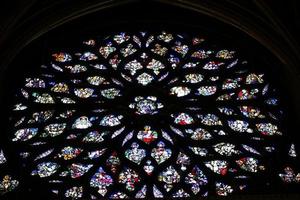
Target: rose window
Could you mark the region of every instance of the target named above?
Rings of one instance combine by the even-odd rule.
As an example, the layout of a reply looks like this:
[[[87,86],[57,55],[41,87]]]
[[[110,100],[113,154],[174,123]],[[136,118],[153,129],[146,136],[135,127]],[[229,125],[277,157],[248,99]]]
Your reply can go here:
[[[275,172],[270,160],[275,159],[276,152],[280,151],[275,141],[286,136],[281,124],[283,113],[275,90],[263,71],[246,60],[237,50],[220,47],[200,35],[159,32],[153,33],[145,32],[125,33],[121,32],[107,37],[85,40],[77,50],[51,52],[51,60],[42,64],[33,76],[24,78],[24,84],[18,91],[13,109],[12,120],[11,142],[15,145],[20,159],[24,160],[24,173],[49,185],[51,191],[61,198],[113,199],[130,198],[154,198],[203,197],[213,195],[225,196],[230,194],[251,191],[254,183],[258,180],[267,183],[268,177]],[[278,176],[278,179],[296,181],[296,172],[289,168]],[[291,156],[295,151],[291,148]]]

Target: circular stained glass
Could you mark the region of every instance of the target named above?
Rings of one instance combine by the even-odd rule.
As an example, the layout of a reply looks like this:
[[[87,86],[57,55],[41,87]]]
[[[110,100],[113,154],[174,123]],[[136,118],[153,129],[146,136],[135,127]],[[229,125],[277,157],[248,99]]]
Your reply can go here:
[[[69,52],[53,52],[50,62],[44,63],[37,75],[25,79],[24,84],[17,96],[12,118],[14,125],[11,140],[18,148],[20,157],[30,163],[29,168],[31,175],[49,183],[51,191],[63,198],[107,198],[116,199],[127,198],[200,197],[210,195],[226,196],[231,193],[247,191],[249,185],[262,177],[268,177],[273,169],[269,161],[278,149],[273,142],[284,136],[280,123],[282,114],[275,91],[265,78],[264,73],[248,64],[235,50],[220,48],[198,35],[194,35],[160,32],[154,33],[137,32],[133,33],[120,33],[102,38],[85,40],[79,50],[74,49]],[[282,174],[278,178],[290,178]]]

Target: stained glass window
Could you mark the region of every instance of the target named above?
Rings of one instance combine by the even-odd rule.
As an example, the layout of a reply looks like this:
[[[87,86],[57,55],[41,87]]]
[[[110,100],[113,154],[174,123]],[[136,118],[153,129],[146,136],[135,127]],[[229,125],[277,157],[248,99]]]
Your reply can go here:
[[[276,152],[282,151],[277,142],[287,135],[281,122],[284,115],[276,90],[268,80],[262,69],[253,67],[253,63],[245,61],[237,50],[218,47],[199,35],[161,32],[141,32],[127,33],[121,32],[105,37],[85,40],[80,44],[78,50],[53,52],[49,57],[50,61],[44,63],[35,75],[24,78],[24,85],[19,88],[12,111],[10,142],[15,146],[20,159],[24,161],[24,171],[30,171],[28,175],[40,179],[41,183],[47,182],[50,190],[61,198],[70,198],[74,199],[87,198],[96,199],[104,197],[112,199],[135,198],[158,198],[203,197],[213,195],[226,196],[232,193],[255,191],[252,184],[258,180],[267,185],[270,184],[268,176],[277,175],[273,178],[288,183],[300,183],[300,174],[289,166],[284,166],[280,169],[274,169],[271,161],[276,159]],[[2,178],[0,184],[0,192],[5,193],[17,187],[19,182],[8,175]],[[296,144],[290,144],[286,154],[291,157],[297,157]],[[2,150],[0,156],[0,165],[7,161]]]

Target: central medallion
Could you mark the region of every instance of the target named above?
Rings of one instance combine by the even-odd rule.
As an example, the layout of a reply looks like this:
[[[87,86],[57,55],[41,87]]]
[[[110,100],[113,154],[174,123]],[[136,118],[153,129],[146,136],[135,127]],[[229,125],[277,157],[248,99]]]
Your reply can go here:
[[[144,97],[140,96],[138,96],[134,98],[134,103],[129,104],[129,108],[134,109],[136,114],[143,115],[147,114],[152,115],[157,114],[159,109],[163,108],[164,107],[163,104],[157,101],[157,97],[153,96]]]

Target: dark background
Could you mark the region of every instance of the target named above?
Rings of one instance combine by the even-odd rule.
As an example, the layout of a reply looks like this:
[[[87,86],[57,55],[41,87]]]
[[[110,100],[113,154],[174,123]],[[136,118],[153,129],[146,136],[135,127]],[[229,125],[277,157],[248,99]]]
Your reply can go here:
[[[7,145],[7,134],[11,134],[8,130],[8,119],[11,102],[16,88],[22,84],[22,78],[26,75],[31,74],[56,49],[78,47],[78,42],[89,37],[114,31],[158,30],[175,31],[190,33],[198,32],[203,34],[206,38],[219,44],[237,49],[252,63],[258,63],[256,67],[268,72],[268,78],[279,90],[287,115],[284,122],[291,139],[299,146],[298,125],[300,121],[299,99],[299,35],[299,7],[295,1],[212,1],[110,1],[83,1],[75,0],[39,1],[30,0],[26,1],[10,1],[0,6],[1,15],[0,22],[0,93],[1,127],[0,144],[9,159],[6,169],[0,169],[0,174],[10,173],[22,176],[26,179],[26,175],[18,171],[22,164],[15,157],[14,147]],[[18,190],[19,193],[3,196],[9,199],[16,199],[34,196],[34,199],[49,199],[49,195],[39,183],[29,179],[33,182],[22,182]],[[296,198],[299,193],[296,186],[280,188],[272,194],[255,196],[229,197],[251,199],[267,198],[271,199]]]

